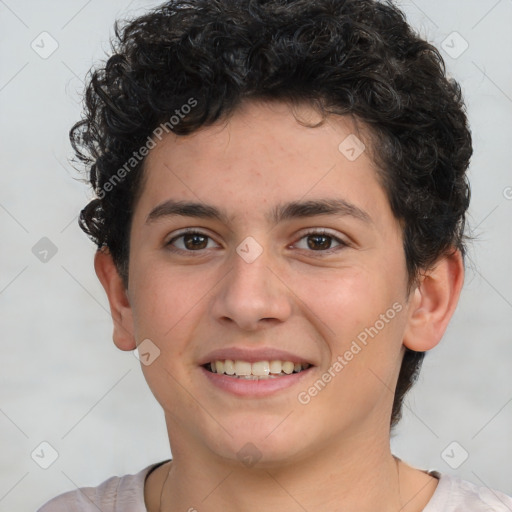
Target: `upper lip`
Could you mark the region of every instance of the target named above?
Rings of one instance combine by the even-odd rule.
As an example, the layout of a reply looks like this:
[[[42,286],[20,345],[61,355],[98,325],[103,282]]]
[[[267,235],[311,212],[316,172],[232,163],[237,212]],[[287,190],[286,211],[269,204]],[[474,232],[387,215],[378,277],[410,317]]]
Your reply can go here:
[[[214,361],[233,360],[238,360],[251,362],[279,360],[284,361],[290,361],[294,363],[308,363],[314,366],[314,364],[308,359],[292,353],[274,348],[256,348],[233,347],[214,350],[200,359],[199,365],[203,365]]]

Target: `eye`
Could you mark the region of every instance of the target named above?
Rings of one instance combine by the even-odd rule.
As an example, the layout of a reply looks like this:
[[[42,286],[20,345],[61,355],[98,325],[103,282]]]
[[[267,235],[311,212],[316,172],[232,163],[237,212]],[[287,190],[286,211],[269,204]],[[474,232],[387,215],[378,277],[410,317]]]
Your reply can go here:
[[[342,249],[348,246],[347,243],[325,230],[312,230],[303,235],[300,240],[308,239],[306,249],[310,249],[314,252],[318,252],[330,254],[331,253]],[[333,248],[331,247],[333,239],[339,245]],[[304,249],[304,247],[299,247],[300,249]]]
[[[209,243],[212,239],[209,235],[191,228],[171,238],[165,245],[168,249],[174,252],[199,252],[203,250],[213,248]],[[328,254],[342,249],[348,246],[346,242],[325,230],[314,230],[304,233],[300,240],[307,240],[306,247],[299,247],[299,249],[309,249],[314,252],[319,252],[324,254]],[[339,245],[332,247],[333,241]]]
[[[168,241],[165,245],[167,247],[172,251],[179,252],[196,252],[213,247],[208,246],[208,240],[212,240],[209,235],[193,229],[189,229],[175,236]],[[180,243],[175,244],[176,240]]]

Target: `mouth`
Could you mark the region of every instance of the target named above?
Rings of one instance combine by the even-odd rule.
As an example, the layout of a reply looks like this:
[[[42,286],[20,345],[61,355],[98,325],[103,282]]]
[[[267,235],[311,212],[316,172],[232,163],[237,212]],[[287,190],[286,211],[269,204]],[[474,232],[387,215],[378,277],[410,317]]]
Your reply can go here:
[[[214,360],[201,366],[211,373],[224,375],[233,379],[252,380],[256,380],[279,379],[293,374],[297,374],[309,369],[312,365],[309,363],[296,362],[283,360],[265,360],[252,362],[241,360],[234,360],[227,359],[223,360]]]

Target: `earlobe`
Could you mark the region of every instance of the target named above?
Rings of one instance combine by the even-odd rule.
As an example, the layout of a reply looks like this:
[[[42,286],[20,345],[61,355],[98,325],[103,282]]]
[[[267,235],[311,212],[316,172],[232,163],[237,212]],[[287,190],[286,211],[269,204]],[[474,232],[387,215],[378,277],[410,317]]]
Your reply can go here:
[[[421,279],[411,298],[410,302],[408,322],[404,336],[403,343],[406,347],[414,351],[427,351],[436,346],[440,341],[456,308],[460,295],[464,279],[464,268],[462,256],[459,250],[454,251],[440,258],[433,269],[429,270]]]
[[[94,266],[96,274],[107,294],[114,326],[113,331],[113,339],[115,344],[119,349],[128,351],[136,349],[136,344],[134,336],[132,309],[125,289],[124,284],[110,253],[107,248],[101,248],[96,252],[94,260]]]

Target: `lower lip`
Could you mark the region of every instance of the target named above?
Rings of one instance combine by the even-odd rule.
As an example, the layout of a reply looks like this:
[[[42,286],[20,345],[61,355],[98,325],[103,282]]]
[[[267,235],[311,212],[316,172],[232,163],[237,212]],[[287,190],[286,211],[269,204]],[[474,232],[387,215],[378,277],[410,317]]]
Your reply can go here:
[[[242,397],[265,397],[290,387],[298,383],[308,375],[315,367],[311,367],[298,373],[282,376],[276,378],[253,380],[231,377],[224,374],[219,374],[208,371],[204,367],[200,367],[200,369],[209,381],[217,387],[234,395]]]

